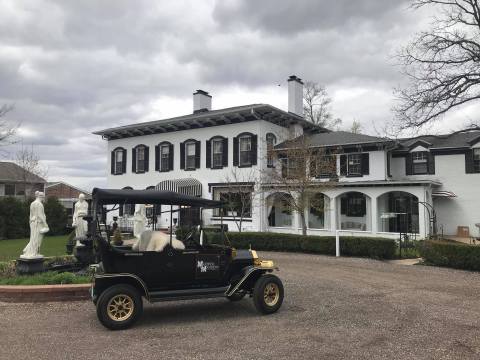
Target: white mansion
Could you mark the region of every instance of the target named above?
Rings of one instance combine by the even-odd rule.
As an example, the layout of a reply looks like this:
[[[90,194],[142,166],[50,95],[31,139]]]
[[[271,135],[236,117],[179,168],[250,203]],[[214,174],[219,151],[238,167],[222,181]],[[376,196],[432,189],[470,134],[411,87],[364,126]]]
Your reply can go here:
[[[337,181],[334,186],[323,187],[320,193],[312,183],[311,196],[323,200],[324,212],[308,206],[305,210],[309,234],[332,235],[337,229],[347,231],[353,235],[398,237],[399,232],[416,233],[420,239],[432,233],[434,227],[446,234],[456,234],[458,226],[468,226],[472,234],[477,231],[475,224],[480,222],[480,131],[460,132],[448,135],[420,137],[395,141],[388,139],[339,131],[331,131],[314,125],[303,118],[303,82],[295,76],[288,78],[288,112],[266,104],[254,104],[216,110],[211,110],[211,95],[199,89],[193,95],[193,113],[179,117],[113,128],[95,132],[108,141],[109,167],[108,188],[165,189],[221,200],[233,185],[253,193],[242,230],[302,233],[298,213],[289,209],[279,188],[262,191],[252,191],[263,186],[260,174],[270,167],[282,167],[266,151],[273,146],[281,151],[284,141],[305,134],[311,146],[325,149],[335,149]],[[220,222],[219,212],[203,211],[204,224],[215,224]],[[222,215],[230,230],[234,232],[237,228],[232,211],[225,211]],[[169,214],[158,214],[156,227],[169,227]],[[173,216],[181,223],[192,214],[185,209]],[[126,206],[120,209],[120,217],[132,216],[132,207]],[[324,178],[312,179],[320,184]]]

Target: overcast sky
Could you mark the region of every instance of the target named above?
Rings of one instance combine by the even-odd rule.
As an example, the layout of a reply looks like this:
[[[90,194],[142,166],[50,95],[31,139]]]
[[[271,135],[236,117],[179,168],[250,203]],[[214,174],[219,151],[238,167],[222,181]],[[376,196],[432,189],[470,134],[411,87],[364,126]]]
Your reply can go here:
[[[396,50],[429,22],[428,13],[408,10],[408,2],[399,0],[314,0],[172,1],[146,0],[78,1],[2,0],[0,12],[0,104],[15,104],[15,110],[8,114],[8,119],[21,124],[19,134],[25,145],[32,144],[47,166],[50,181],[63,180],[88,190],[93,186],[106,185],[107,159],[106,142],[91,132],[104,128],[192,113],[192,92],[196,89],[203,89],[213,94],[213,109],[252,103],[268,103],[283,109],[287,108],[287,77],[292,74],[325,85],[333,100],[332,109],[335,116],[342,118],[346,129],[354,119],[361,123],[364,132],[373,134],[392,118],[390,110],[393,103],[392,88],[402,82],[403,78],[392,57]],[[474,113],[471,106],[450,115],[431,130],[441,132],[456,129]],[[16,150],[10,146],[11,155]]]

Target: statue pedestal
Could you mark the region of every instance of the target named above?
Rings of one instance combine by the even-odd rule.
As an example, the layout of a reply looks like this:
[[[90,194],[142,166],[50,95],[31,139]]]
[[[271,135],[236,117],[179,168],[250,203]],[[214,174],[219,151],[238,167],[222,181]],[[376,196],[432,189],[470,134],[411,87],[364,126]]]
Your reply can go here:
[[[44,257],[42,256],[40,257],[28,258],[24,258],[20,257],[20,258],[16,260],[16,270],[17,274],[21,275],[32,274],[42,272],[44,271]]]

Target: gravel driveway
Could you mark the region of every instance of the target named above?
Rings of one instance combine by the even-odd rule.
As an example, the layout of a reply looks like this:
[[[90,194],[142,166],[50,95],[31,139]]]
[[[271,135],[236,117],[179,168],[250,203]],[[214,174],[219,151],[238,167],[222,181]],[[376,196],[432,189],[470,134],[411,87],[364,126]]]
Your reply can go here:
[[[337,258],[314,255],[274,253],[262,253],[263,257],[275,259],[282,270],[278,273],[284,282],[286,297],[282,308],[278,313],[270,316],[257,315],[250,298],[234,304],[220,299],[160,303],[153,306],[146,304],[143,317],[134,328],[119,332],[108,331],[97,322],[94,305],[90,302],[27,304],[0,304],[0,359],[182,359],[187,358],[204,359],[480,359],[480,274],[432,267],[395,265],[367,259]]]

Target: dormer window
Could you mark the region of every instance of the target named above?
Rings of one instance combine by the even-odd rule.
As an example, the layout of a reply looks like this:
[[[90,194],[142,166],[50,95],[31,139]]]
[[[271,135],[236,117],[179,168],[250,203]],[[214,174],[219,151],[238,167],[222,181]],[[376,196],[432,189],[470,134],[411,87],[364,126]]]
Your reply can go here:
[[[148,172],[149,168],[148,169],[149,157],[149,148],[145,145],[138,145],[132,149],[132,172],[135,173],[143,173]]]
[[[114,149],[111,153],[111,174],[114,175],[120,175],[126,173],[126,157],[127,151],[123,148],[119,147]]]
[[[413,152],[412,154],[413,174],[427,174],[428,170],[428,152]]]

